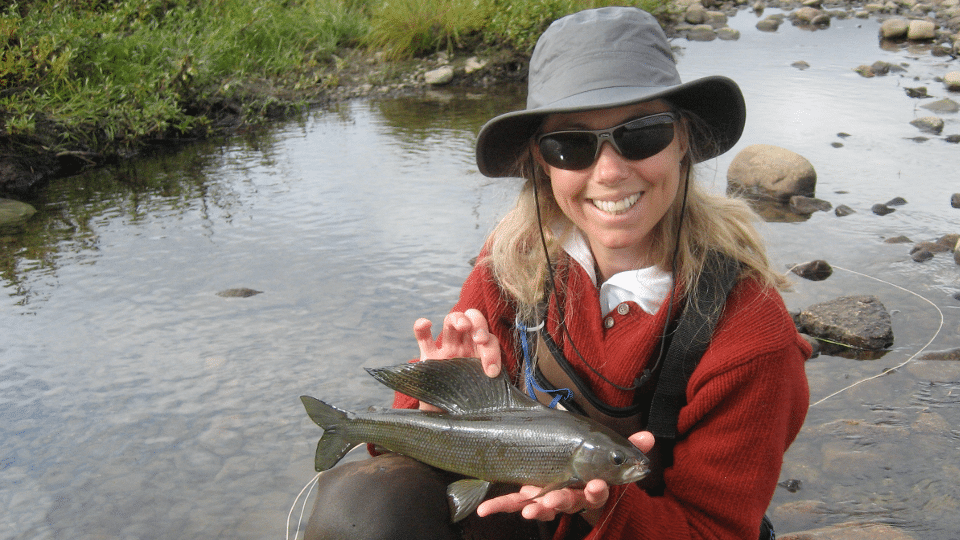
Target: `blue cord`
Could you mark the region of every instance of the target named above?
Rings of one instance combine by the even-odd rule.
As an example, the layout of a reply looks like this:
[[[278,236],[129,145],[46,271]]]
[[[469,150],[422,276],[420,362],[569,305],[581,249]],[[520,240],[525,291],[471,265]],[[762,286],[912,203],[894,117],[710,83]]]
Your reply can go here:
[[[549,406],[551,408],[556,408],[557,404],[563,399],[572,399],[573,393],[570,389],[564,388],[553,390],[549,390],[541,387],[537,382],[532,371],[532,361],[528,336],[528,332],[537,332],[542,324],[532,328],[527,327],[522,321],[517,320],[516,325],[520,333],[521,346],[524,358],[524,376],[528,394],[532,399],[537,400],[535,390],[544,393],[550,394],[554,396]]]

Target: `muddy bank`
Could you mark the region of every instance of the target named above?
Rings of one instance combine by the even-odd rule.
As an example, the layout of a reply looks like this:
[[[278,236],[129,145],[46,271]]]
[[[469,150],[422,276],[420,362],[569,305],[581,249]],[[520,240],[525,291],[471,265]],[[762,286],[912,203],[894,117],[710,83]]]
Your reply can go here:
[[[356,49],[340,51],[327,76],[336,78],[338,86],[302,90],[298,95],[281,95],[268,84],[263,85],[262,93],[276,104],[263,111],[266,119],[290,118],[305,111],[292,103],[307,103],[310,108],[360,97],[387,97],[414,94],[436,85],[486,88],[511,83],[521,83],[526,80],[527,53],[495,48],[484,48],[476,51],[459,51],[453,55],[437,53],[427,57],[402,62],[386,61],[382,54]],[[824,3],[820,0],[808,0],[801,2],[758,1],[751,4],[746,1],[731,2],[679,0],[672,13],[660,18],[670,37],[693,40],[738,39],[740,35],[726,26],[726,19],[742,11],[749,11],[758,17],[757,28],[774,33],[782,22],[816,30],[828,30],[830,19],[852,17],[890,19],[902,19],[909,30],[913,21],[924,22],[924,33],[921,37],[895,34],[889,39],[877,41],[884,47],[918,44],[934,55],[956,55],[960,41],[960,11],[957,0],[942,0],[863,3],[855,2]],[[0,136],[0,196],[26,198],[51,178],[68,176],[89,168],[110,164],[146,153],[162,150],[199,139],[228,135],[240,130],[256,128],[242,121],[243,103],[219,102],[188,105],[210,121],[205,131],[141,141],[137,149],[123,153],[99,153],[80,147],[51,152],[60,135],[53,123],[41,120],[36,134],[29,137]],[[785,14],[760,18],[768,7],[783,10]]]

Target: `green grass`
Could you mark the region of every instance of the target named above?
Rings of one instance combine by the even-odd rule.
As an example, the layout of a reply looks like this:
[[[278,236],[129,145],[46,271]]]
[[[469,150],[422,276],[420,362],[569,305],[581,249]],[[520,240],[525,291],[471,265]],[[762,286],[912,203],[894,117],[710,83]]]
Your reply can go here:
[[[234,101],[242,104],[252,115],[258,114],[272,97],[261,89],[266,86],[293,91],[307,84],[316,84],[322,65],[337,48],[357,42],[366,32],[367,17],[339,0],[288,1],[274,0],[182,0],[74,1],[37,0],[28,5],[14,3],[0,15],[0,41],[7,44],[0,58],[0,119],[6,135],[33,135],[40,127],[41,119],[61,135],[58,144],[66,148],[85,148],[97,151],[120,151],[143,139],[175,137],[187,133],[203,132],[211,106]]]
[[[543,29],[555,18],[584,8],[619,3],[604,0],[19,0],[0,10],[0,139],[39,138],[48,151],[89,152],[119,155],[145,141],[190,136],[204,136],[223,110],[239,111],[243,121],[256,122],[276,108],[301,106],[306,97],[338,84],[337,70],[343,67],[335,53],[346,47],[362,47],[383,51],[389,58],[402,59],[444,50],[502,47],[528,53]],[[643,0],[633,3],[655,13],[664,13],[667,0]]]

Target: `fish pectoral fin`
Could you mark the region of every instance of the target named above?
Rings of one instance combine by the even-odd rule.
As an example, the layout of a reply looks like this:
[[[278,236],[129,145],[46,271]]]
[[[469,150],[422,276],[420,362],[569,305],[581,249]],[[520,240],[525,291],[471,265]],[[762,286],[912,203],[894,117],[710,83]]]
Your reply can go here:
[[[476,479],[465,479],[451,483],[447,489],[447,496],[450,509],[451,518],[451,522],[455,523],[463,519],[475,511],[483,500],[489,490],[491,483],[487,481]]]
[[[546,486],[542,488],[540,492],[532,497],[522,502],[526,502],[543,496],[550,492],[568,487],[577,483],[577,479],[571,479],[551,484]]]

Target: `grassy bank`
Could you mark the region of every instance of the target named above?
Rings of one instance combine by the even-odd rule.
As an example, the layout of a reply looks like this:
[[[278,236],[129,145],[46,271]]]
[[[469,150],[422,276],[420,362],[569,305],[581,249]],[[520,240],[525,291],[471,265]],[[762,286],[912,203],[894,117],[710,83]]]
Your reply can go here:
[[[325,93],[341,84],[343,49],[380,51],[387,60],[401,60],[442,50],[450,52],[492,47],[527,53],[550,20],[582,8],[623,2],[598,0],[236,0],[20,0],[0,11],[0,162],[0,191],[15,191],[30,179],[11,182],[8,177],[29,167],[33,177],[63,173],[134,153],[145,144],[196,138],[284,114],[322,99]],[[662,12],[662,0],[632,2],[654,12]]]

